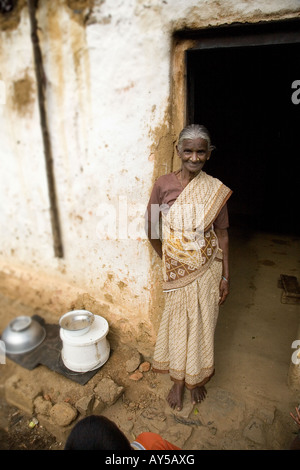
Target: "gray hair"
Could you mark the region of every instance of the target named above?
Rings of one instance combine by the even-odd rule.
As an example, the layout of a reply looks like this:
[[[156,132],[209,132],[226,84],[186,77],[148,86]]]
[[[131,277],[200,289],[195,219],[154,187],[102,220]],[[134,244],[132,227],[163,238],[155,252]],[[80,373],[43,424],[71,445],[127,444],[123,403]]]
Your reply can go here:
[[[180,153],[182,150],[182,146],[183,140],[185,140],[196,139],[201,138],[207,141],[209,150],[213,150],[215,147],[211,144],[211,140],[209,132],[206,128],[205,126],[197,124],[192,124],[187,126],[180,132],[178,140],[178,149]]]

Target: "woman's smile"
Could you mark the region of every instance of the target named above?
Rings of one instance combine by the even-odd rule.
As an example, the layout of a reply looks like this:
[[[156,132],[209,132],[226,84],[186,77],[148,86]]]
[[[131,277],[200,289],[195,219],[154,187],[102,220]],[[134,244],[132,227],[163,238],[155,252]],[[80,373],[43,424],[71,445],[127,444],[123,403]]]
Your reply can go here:
[[[203,162],[196,161],[198,162],[187,161],[184,166],[188,169],[194,170],[198,170],[202,168],[203,166]]]
[[[197,166],[202,165],[205,163],[199,160],[196,161],[188,160],[187,163],[193,165]]]

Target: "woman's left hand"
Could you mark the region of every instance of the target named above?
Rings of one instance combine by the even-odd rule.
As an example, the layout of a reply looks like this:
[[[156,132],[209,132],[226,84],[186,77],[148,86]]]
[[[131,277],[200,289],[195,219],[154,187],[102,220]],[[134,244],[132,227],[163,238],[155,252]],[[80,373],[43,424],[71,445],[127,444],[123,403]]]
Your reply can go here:
[[[220,283],[219,290],[220,295],[219,300],[219,305],[223,304],[225,301],[229,293],[229,281],[226,281],[222,278]]]
[[[295,417],[290,411],[290,415],[297,424],[298,424],[298,425],[300,429],[300,406],[295,408],[296,409],[296,413]]]

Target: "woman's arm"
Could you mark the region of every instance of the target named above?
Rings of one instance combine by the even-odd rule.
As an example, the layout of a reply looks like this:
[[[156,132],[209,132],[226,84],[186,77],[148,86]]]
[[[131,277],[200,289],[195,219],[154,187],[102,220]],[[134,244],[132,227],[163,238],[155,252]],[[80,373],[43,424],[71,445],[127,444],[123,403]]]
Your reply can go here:
[[[146,222],[148,223],[147,230],[147,236],[149,240],[151,245],[154,249],[160,258],[162,258],[162,243],[160,239],[158,238],[151,238],[151,228],[152,226],[151,219]]]
[[[223,263],[222,278],[220,284],[220,298],[219,305],[224,303],[229,293],[229,238],[227,229],[221,229],[215,228],[215,232],[217,236],[219,245],[223,252],[223,258],[222,265]]]
[[[159,188],[156,182],[153,187],[149,201],[147,206],[147,210],[145,216],[145,229],[146,233],[151,245],[154,249],[160,258],[162,258],[162,243],[160,239],[159,234],[157,230],[159,231],[159,222],[161,217],[160,206],[161,201]]]

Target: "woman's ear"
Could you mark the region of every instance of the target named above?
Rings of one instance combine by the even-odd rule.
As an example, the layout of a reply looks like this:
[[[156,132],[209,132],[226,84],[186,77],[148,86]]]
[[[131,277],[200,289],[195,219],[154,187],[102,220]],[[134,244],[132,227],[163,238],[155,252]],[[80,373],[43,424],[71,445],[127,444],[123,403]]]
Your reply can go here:
[[[181,158],[180,151],[179,153],[178,145],[176,145],[176,151],[179,158]]]

